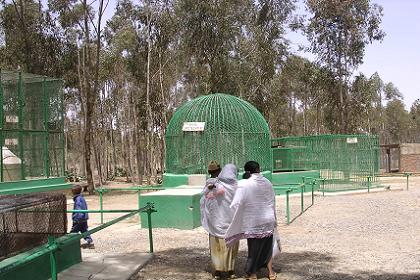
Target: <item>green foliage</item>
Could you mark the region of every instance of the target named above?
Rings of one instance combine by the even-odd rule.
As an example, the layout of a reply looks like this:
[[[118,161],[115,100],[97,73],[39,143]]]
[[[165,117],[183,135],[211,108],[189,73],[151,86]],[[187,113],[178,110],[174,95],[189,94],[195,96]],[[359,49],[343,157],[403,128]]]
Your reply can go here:
[[[353,133],[380,134],[382,142],[409,141],[420,141],[420,101],[416,101],[408,114],[403,105],[402,94],[392,82],[383,82],[377,73],[369,77],[355,71],[362,62],[366,45],[385,38],[380,26],[383,12],[382,7],[367,0],[304,0],[308,16],[306,21],[299,21],[300,15],[295,14],[295,0],[211,0],[207,1],[185,0],[119,0],[110,18],[98,30],[97,21],[99,13],[97,5],[84,0],[48,0],[48,7],[42,0],[0,1],[0,30],[2,35],[0,47],[0,67],[15,69],[65,78],[65,98],[68,110],[66,122],[70,158],[74,158],[75,166],[83,155],[83,139],[87,113],[90,109],[96,169],[101,163],[108,172],[104,178],[111,178],[122,170],[129,177],[153,174],[152,170],[164,170],[164,134],[167,124],[175,109],[188,100],[197,96],[217,92],[226,92],[240,97],[255,105],[268,121],[273,136],[304,135],[344,132]],[[309,50],[318,58],[314,62],[288,52],[290,43],[283,38],[289,29],[304,31],[310,43]]]
[[[405,142],[409,133],[409,114],[405,109],[404,105],[402,101],[398,99],[393,100],[389,101],[385,110],[386,126],[387,136],[390,143],[396,143]]]
[[[349,110],[350,102],[348,94],[349,83],[350,77],[354,71],[363,61],[364,53],[366,45],[376,41],[380,41],[384,38],[385,34],[380,28],[383,13],[382,7],[376,4],[372,4],[369,0],[306,0],[306,5],[310,15],[309,21],[304,29],[308,39],[311,45],[309,50],[317,56],[319,61],[334,73],[335,77],[339,81],[338,102],[339,117],[338,121],[341,132],[348,132],[352,129],[349,125]]]

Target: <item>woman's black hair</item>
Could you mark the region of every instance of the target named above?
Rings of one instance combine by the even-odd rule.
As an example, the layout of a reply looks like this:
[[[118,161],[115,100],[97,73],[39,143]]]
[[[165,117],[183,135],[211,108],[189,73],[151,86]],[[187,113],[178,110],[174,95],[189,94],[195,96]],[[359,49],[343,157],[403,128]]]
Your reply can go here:
[[[259,173],[260,171],[260,167],[258,163],[254,161],[248,161],[244,166],[244,170],[245,172],[242,177],[244,178],[242,179],[247,179],[251,177],[251,174],[255,173]]]

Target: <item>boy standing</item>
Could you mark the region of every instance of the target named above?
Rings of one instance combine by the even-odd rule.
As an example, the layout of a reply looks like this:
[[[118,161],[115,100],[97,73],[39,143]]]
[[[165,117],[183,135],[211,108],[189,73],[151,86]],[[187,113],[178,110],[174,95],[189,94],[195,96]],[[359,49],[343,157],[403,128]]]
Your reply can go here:
[[[87,222],[88,218],[88,213],[84,213],[78,212],[72,214],[73,225],[70,233],[79,233],[79,232],[83,233],[88,231],[88,226]],[[87,210],[87,204],[85,199],[81,193],[83,188],[79,185],[75,185],[72,189],[73,198],[74,204],[73,210]],[[90,235],[84,238],[88,244],[82,247],[92,248],[93,250],[94,246],[93,241]]]

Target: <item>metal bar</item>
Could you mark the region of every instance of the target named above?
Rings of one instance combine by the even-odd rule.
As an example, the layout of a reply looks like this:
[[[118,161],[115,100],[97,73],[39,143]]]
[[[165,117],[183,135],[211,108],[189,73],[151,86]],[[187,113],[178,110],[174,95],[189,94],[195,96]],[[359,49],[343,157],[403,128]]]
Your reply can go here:
[[[55,250],[51,250],[49,254],[50,254],[50,261],[51,275],[51,279],[53,280],[57,280],[57,268],[56,263]],[[52,246],[56,244],[54,237],[52,236],[48,236],[48,245]]]
[[[305,212],[304,211],[304,183],[301,187],[301,213]]]
[[[49,111],[49,96],[47,91],[46,90],[46,78],[44,77],[43,83],[42,85],[43,95],[44,117],[44,147],[44,169],[45,175],[48,179],[50,175],[49,160],[49,151],[48,147],[49,137],[48,127]]]
[[[291,189],[287,190],[286,191],[286,219],[288,226],[290,223],[290,209],[289,194],[291,190]]]
[[[0,69],[0,130],[1,128],[0,135],[0,148],[1,146],[0,153],[0,162],[0,182],[3,182],[4,180],[3,167],[3,145],[4,147],[3,140],[3,135],[4,109],[4,104],[3,88],[1,71]]]
[[[406,177],[406,190],[409,190],[409,176],[412,174],[410,173],[404,173]]]
[[[371,183],[371,178],[369,175],[367,178],[368,182],[367,186],[368,188],[368,192],[369,194],[370,190],[371,185],[370,187]]]
[[[151,214],[153,211],[152,209],[148,209],[147,211],[148,221],[148,225],[149,241],[149,247],[150,253],[152,253],[154,252],[153,243],[153,236],[152,229]]]
[[[19,212],[32,213],[63,213],[61,212],[68,213],[130,213],[133,211],[137,211],[137,209],[123,209],[119,210],[69,210],[61,211],[41,210],[19,210]]]
[[[150,190],[165,190],[165,188],[161,187],[132,187],[128,188],[100,188],[104,191],[133,191]]]
[[[141,191],[138,191],[137,196],[138,194],[138,206],[140,209],[141,205]],[[139,213],[139,223],[141,229],[141,213]]]
[[[103,193],[101,190],[99,193],[99,197],[100,209],[101,213],[99,214],[101,214],[100,218],[101,220],[101,224],[103,224],[103,211],[102,213],[103,209]]]
[[[311,193],[312,197],[312,200],[311,205],[314,205],[314,191],[315,181],[312,181],[311,188],[312,186],[311,190],[312,194]]]
[[[65,120],[65,111],[63,86],[63,82],[64,81],[60,80],[60,87],[61,111],[61,117],[62,123],[60,128],[62,145],[62,163],[61,174],[57,174],[57,176],[63,176],[65,172],[66,168],[66,153],[65,155],[66,149],[66,144],[64,132]]]
[[[18,138],[19,144],[18,142],[19,148],[19,156],[21,160],[20,173],[21,171],[21,179],[24,180],[25,178],[25,164],[24,157],[23,136],[23,119],[24,115],[23,110],[24,104],[23,89],[23,85],[22,74],[23,73],[19,72],[18,89],[18,121],[19,133]]]

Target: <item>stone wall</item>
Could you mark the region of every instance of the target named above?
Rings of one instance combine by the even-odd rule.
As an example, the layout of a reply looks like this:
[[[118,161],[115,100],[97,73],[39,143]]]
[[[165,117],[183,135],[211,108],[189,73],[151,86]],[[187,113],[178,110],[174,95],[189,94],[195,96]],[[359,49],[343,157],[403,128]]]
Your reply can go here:
[[[420,144],[418,143],[404,143],[400,144],[400,172],[420,172]]]

